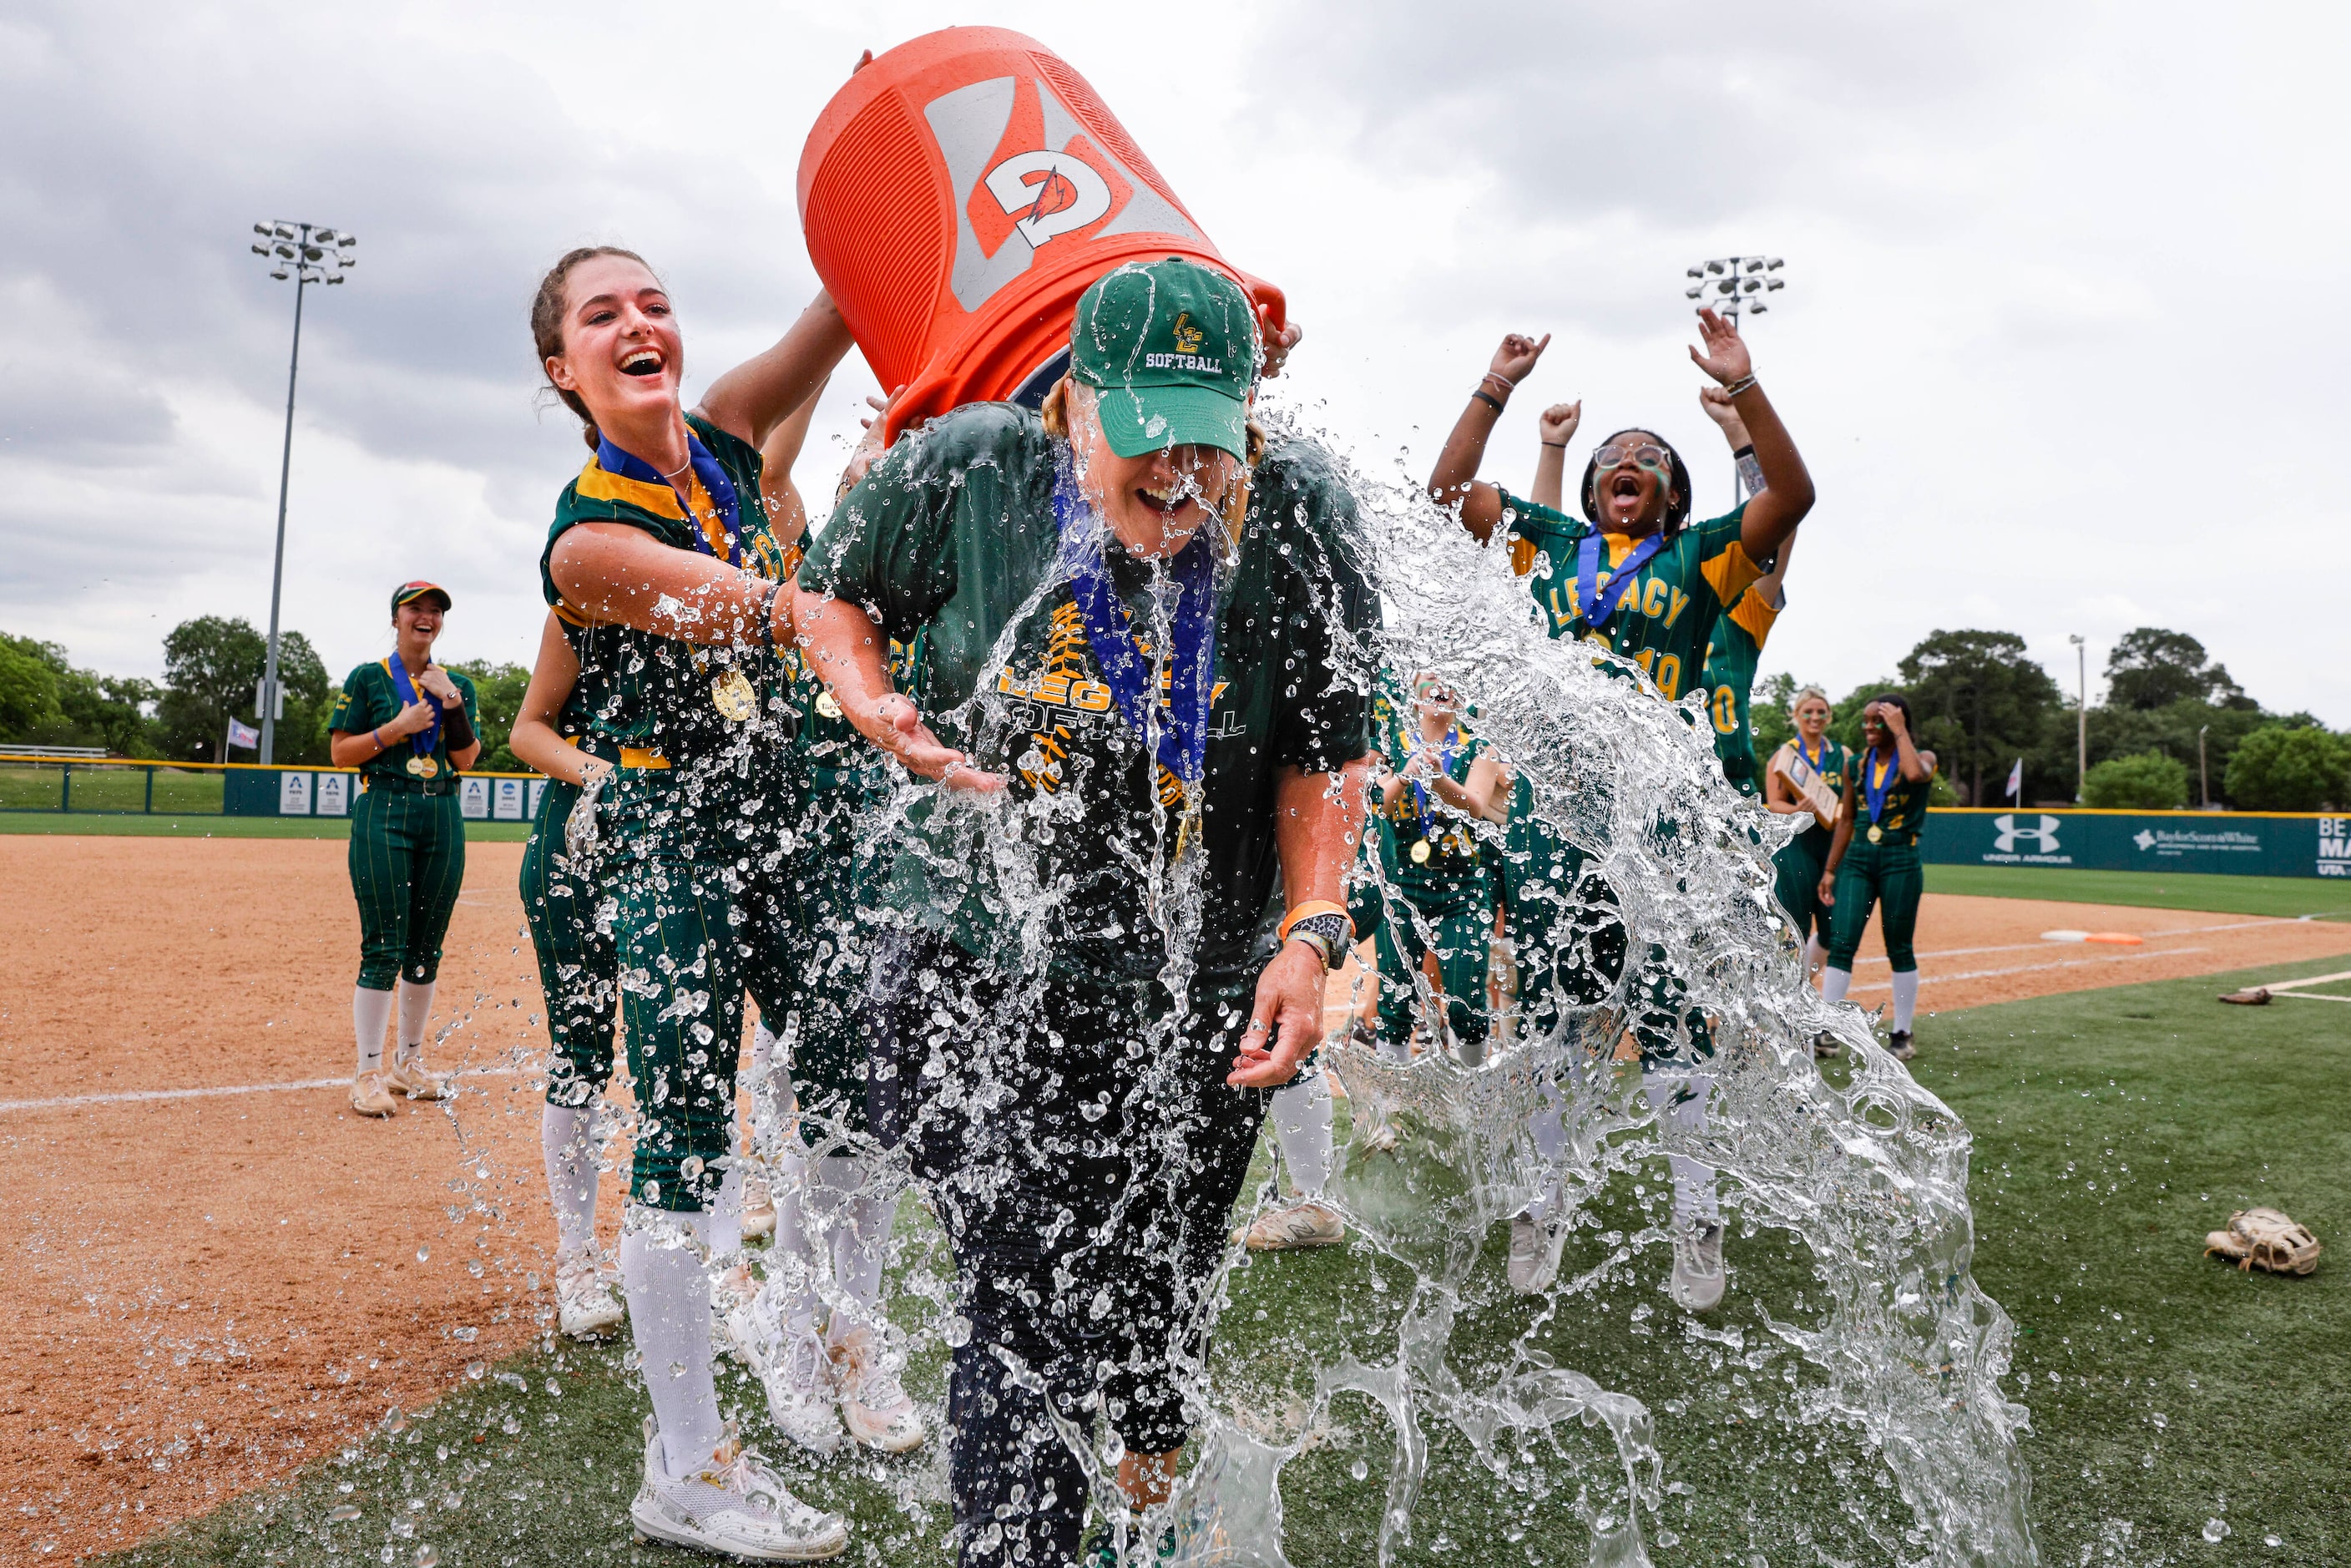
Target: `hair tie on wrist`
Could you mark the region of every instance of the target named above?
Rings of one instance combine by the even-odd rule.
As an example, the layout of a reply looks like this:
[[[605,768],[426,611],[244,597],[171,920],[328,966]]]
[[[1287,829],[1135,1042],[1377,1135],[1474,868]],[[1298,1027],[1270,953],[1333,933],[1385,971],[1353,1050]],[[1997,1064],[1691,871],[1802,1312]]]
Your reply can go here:
[[[1751,371],[1748,374],[1732,382],[1725,384],[1722,390],[1726,395],[1734,398],[1755,387],[1757,381],[1756,374]]]
[[[1482,385],[1475,389],[1470,395],[1475,400],[1480,400],[1490,405],[1498,414],[1505,410],[1504,402],[1486,391]]]
[[[1540,444],[1546,447],[1564,450],[1568,444],[1564,442],[1555,442],[1544,441]]]

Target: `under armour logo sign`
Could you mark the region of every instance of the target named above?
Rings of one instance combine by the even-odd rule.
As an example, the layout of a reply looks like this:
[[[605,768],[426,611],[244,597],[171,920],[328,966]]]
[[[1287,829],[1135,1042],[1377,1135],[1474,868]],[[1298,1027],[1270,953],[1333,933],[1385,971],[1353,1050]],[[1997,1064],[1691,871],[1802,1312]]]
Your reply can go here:
[[[2036,819],[2026,819],[2036,825],[2019,825],[2019,819],[2012,813],[2002,813],[1993,820],[1996,834],[1996,852],[2006,853],[2014,852],[2018,840],[2033,840],[2038,853],[2054,852],[2059,847],[2057,835],[2060,821],[2054,816],[2041,814]]]

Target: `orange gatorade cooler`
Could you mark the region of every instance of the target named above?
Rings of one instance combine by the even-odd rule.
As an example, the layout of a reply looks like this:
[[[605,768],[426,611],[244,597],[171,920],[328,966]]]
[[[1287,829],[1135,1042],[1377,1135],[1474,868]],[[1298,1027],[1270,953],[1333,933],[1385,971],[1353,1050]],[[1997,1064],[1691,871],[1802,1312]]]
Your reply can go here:
[[[1039,42],[1008,29],[959,26],[925,35],[883,54],[856,71],[819,116],[799,163],[798,199],[811,260],[883,388],[905,388],[892,413],[888,436],[964,402],[1020,397],[1033,402],[1061,372],[1076,301],[1094,280],[1122,261],[1176,255],[1195,258],[1232,275],[1283,324],[1281,292],[1231,267],[1087,81]]]

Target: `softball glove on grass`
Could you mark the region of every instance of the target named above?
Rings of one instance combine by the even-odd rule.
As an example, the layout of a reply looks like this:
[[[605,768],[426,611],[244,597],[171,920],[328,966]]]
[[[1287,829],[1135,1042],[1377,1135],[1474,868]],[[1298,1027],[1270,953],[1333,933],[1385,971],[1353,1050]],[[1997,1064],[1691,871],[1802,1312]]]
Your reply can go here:
[[[2267,1271],[2306,1276],[2314,1270],[2322,1248],[2308,1228],[2275,1208],[2257,1207],[2231,1214],[2228,1228],[2208,1233],[2207,1256],[2217,1254],[2238,1263],[2241,1270],[2258,1267]]]

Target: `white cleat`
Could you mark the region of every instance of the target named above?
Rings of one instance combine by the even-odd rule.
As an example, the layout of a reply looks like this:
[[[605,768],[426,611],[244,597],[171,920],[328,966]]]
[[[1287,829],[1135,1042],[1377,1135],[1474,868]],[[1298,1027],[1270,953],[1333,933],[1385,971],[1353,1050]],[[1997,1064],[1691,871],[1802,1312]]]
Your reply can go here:
[[[556,1278],[559,1328],[565,1336],[582,1339],[596,1337],[622,1323],[626,1312],[597,1255],[590,1251],[571,1259],[558,1260]]]
[[[714,1323],[714,1345],[717,1354],[733,1354],[739,1363],[756,1371],[758,1366],[752,1346],[758,1318],[749,1311],[760,1290],[760,1282],[747,1262],[739,1262],[729,1269],[710,1276],[710,1302]]]
[[[759,1345],[758,1358],[750,1363],[763,1387],[771,1421],[786,1437],[821,1458],[837,1452],[842,1436],[833,1362],[821,1337],[813,1327],[799,1333],[783,1336],[780,1346]]]
[[[1547,1226],[1536,1220],[1531,1208],[1525,1208],[1511,1217],[1507,1267],[1508,1281],[1514,1293],[1537,1294],[1547,1291],[1556,1280],[1567,1235],[1566,1226]]]
[[[1337,1210],[1323,1202],[1311,1200],[1263,1212],[1247,1228],[1244,1239],[1246,1247],[1252,1251],[1273,1251],[1325,1247],[1343,1242],[1346,1234],[1343,1221]]]
[[[849,1534],[843,1519],[799,1501],[757,1454],[730,1435],[699,1469],[680,1479],[669,1477],[655,1424],[647,1417],[643,1479],[629,1511],[637,1542],[659,1542],[750,1561],[800,1562],[834,1558],[845,1550]]]
[[[1678,1232],[1674,1240],[1674,1261],[1669,1291],[1676,1303],[1694,1313],[1708,1312],[1719,1305],[1725,1292],[1726,1274],[1723,1260],[1721,1226],[1710,1223],[1694,1231]]]
[[[383,1086],[392,1093],[402,1095],[412,1101],[438,1102],[454,1098],[455,1091],[449,1076],[430,1071],[421,1055],[404,1061],[396,1059],[383,1072]]]
[[[883,1453],[904,1453],[923,1445],[927,1432],[919,1408],[902,1385],[901,1366],[872,1330],[862,1327],[852,1331],[831,1348],[831,1355],[839,1372],[839,1413],[852,1437],[862,1446]]]

